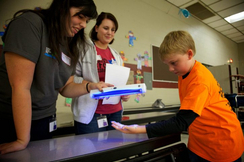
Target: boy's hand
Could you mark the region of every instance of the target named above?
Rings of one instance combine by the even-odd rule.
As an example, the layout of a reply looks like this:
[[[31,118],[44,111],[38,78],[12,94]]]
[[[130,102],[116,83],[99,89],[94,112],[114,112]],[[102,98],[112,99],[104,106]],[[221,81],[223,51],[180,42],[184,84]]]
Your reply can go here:
[[[124,125],[118,122],[112,121],[112,123],[111,121],[112,125],[115,129],[127,134],[133,134],[146,133],[146,131],[145,126],[140,126],[136,124],[132,125]]]

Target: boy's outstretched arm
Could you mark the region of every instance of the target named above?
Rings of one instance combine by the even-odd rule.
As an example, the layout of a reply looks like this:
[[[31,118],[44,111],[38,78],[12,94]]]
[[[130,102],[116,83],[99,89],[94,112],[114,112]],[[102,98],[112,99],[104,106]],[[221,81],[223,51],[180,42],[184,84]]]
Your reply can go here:
[[[167,135],[175,133],[179,133],[183,131],[187,131],[187,130],[190,125],[198,116],[198,114],[197,114],[191,110],[179,110],[179,112],[173,117],[167,120],[160,121],[152,124],[147,124],[146,127],[147,134],[149,138],[161,136]]]
[[[154,137],[167,135],[169,134],[176,133],[184,131],[186,131],[190,125],[198,116],[198,114],[197,114],[191,110],[180,110],[176,115],[176,116],[171,118],[167,120],[157,122],[152,124],[142,125],[140,126],[135,124],[133,125],[124,125],[120,123],[112,121],[112,126],[116,129],[124,133],[131,134],[147,133],[148,137],[150,138]]]

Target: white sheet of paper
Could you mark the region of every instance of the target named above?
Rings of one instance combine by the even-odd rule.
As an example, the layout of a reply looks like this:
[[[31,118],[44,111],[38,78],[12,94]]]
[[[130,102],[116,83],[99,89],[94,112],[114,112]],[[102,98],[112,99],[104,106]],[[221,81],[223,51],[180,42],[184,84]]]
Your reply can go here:
[[[105,83],[109,83],[114,85],[115,86],[119,86],[126,85],[127,82],[129,77],[130,72],[130,68],[117,65],[113,64],[106,64],[105,81]],[[113,96],[115,97],[111,97],[108,99],[103,99],[103,103],[101,104],[118,104],[118,103],[120,100],[120,96]]]

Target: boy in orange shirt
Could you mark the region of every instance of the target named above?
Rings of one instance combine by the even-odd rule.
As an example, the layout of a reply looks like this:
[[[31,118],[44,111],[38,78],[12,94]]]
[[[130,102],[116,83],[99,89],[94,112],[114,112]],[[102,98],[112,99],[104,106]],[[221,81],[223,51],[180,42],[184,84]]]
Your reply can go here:
[[[127,133],[147,133],[149,138],[159,136],[175,133],[187,130],[189,135],[188,143],[189,155],[191,161],[194,162],[204,161],[225,162],[229,162],[233,161],[237,162],[241,162],[241,156],[244,150],[244,138],[240,123],[232,109],[221,88],[217,81],[208,69],[199,62],[194,59],[195,51],[195,45],[194,41],[189,33],[184,31],[173,31],[166,36],[159,49],[160,56],[163,62],[169,66],[169,70],[177,75],[178,75],[178,84],[181,106],[179,111],[176,116],[168,120],[162,121],[144,126],[134,125],[127,126],[113,121],[113,127],[122,132]]]

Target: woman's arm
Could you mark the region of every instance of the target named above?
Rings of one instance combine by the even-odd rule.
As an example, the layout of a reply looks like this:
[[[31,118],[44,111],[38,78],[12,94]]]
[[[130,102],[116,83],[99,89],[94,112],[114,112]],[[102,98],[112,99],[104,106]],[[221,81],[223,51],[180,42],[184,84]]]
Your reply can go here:
[[[3,154],[20,150],[25,149],[29,143],[30,137],[31,120],[32,112],[31,98],[30,89],[33,79],[34,71],[35,67],[35,63],[19,55],[14,53],[6,52],[5,55],[6,66],[10,84],[12,89],[12,105],[13,117],[17,136],[17,140],[9,143],[1,144],[0,146],[0,150],[1,154]]]
[[[103,88],[114,86],[111,84],[110,84],[102,82],[94,83],[84,80],[83,79],[82,83],[75,83],[74,80],[74,76],[71,76],[63,88],[60,89],[59,93],[65,97],[74,98],[74,97],[78,97],[82,95],[86,94],[90,92],[90,90],[97,89],[101,91],[102,91],[102,87]]]

